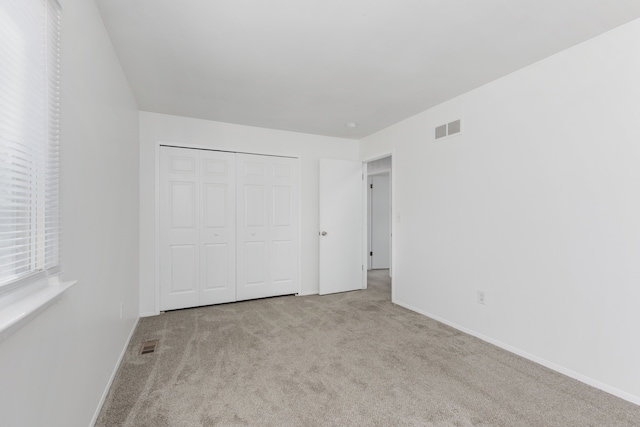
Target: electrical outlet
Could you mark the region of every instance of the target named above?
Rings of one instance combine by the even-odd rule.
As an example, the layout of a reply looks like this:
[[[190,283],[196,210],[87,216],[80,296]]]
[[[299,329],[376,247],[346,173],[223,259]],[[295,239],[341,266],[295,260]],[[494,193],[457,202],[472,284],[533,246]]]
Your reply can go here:
[[[478,290],[477,293],[477,302],[480,304],[486,305],[485,291],[481,290]]]

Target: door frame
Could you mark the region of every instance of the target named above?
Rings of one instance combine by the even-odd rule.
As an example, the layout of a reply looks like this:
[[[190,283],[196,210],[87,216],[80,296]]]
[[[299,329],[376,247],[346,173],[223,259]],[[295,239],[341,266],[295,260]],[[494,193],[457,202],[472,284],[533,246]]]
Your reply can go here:
[[[298,290],[296,295],[301,294],[302,278],[302,243],[301,217],[302,207],[301,202],[302,196],[301,192],[302,184],[302,179],[301,168],[303,155],[297,154],[275,154],[271,152],[258,151],[254,152],[233,150],[207,145],[194,144],[162,140],[156,140],[154,145],[155,155],[154,161],[155,165],[154,182],[154,248],[154,282],[155,300],[154,315],[160,314],[160,204],[159,198],[160,192],[160,146],[168,146],[178,148],[193,149],[234,153],[293,158],[297,159],[298,167],[298,228],[297,232],[298,236],[298,261],[297,272]]]
[[[391,169],[378,172],[388,171],[390,179],[391,205],[391,224],[390,253],[391,259],[390,270],[392,302],[396,303],[394,281],[393,277],[396,266],[395,242],[396,230],[396,222],[394,218],[396,211],[396,196],[395,185],[396,187],[395,172],[396,168],[395,163],[395,149],[387,151],[382,151],[372,155],[363,158],[363,170],[364,174],[367,178],[364,182],[363,189],[363,198],[366,208],[369,204],[368,179],[367,164],[370,162],[387,157],[391,157]],[[363,259],[368,261],[368,244],[367,240],[369,224],[368,209],[364,209],[363,220],[365,231],[363,246]],[[366,288],[367,280],[367,270],[365,270],[364,279],[364,284],[363,288]]]

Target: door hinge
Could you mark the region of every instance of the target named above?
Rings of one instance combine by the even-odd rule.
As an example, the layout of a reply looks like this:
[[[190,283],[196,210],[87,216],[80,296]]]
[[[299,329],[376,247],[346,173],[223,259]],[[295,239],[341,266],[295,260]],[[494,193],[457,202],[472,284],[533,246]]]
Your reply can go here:
[[[374,255],[373,254],[372,250],[370,253],[370,256]]]
[[[373,189],[373,184],[370,184],[370,188]]]

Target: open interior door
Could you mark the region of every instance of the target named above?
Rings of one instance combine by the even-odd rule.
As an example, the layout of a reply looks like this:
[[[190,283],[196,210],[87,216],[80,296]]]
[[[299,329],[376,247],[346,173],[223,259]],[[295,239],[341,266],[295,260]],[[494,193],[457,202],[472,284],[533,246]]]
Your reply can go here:
[[[320,230],[319,291],[320,295],[354,290],[363,288],[363,256],[364,252],[363,239],[363,174],[361,162],[340,160],[321,159],[319,166],[319,199],[320,207],[319,218]]]

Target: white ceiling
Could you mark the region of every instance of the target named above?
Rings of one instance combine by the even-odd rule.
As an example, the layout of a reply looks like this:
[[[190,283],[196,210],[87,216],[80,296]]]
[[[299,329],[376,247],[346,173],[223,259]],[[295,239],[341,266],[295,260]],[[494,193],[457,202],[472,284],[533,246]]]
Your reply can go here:
[[[640,0],[180,0],[95,0],[100,11],[141,110],[247,125],[350,138],[361,138],[438,104],[640,16]],[[353,130],[345,125],[355,121],[359,126]]]

